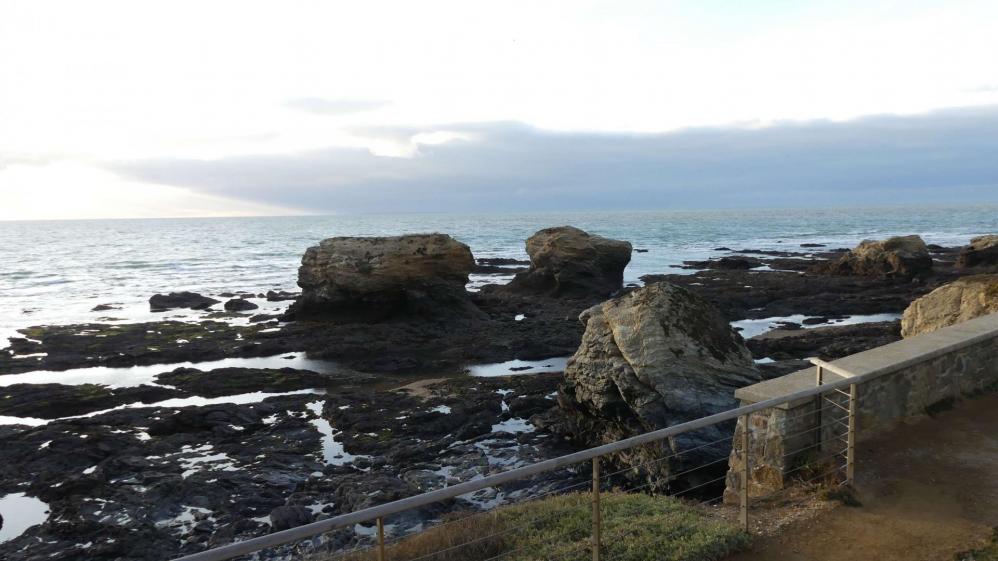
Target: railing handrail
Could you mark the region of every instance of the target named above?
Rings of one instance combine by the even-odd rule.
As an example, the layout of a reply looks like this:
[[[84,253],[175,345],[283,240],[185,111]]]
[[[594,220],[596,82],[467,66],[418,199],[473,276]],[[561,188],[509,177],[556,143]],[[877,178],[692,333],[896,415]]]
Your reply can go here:
[[[466,482],[307,524],[178,558],[174,561],[222,561],[268,548],[308,538],[341,527],[386,517],[391,515],[535,475],[552,471],[599,457],[728,421],[760,411],[834,390],[860,384],[883,375],[898,371],[908,365],[906,361],[881,367],[859,375],[850,376],[795,392],[646,433],[618,441],[532,464],[476,480]],[[960,342],[960,348],[995,338],[995,333],[983,333]],[[832,363],[820,361],[823,367],[840,374],[848,372]]]

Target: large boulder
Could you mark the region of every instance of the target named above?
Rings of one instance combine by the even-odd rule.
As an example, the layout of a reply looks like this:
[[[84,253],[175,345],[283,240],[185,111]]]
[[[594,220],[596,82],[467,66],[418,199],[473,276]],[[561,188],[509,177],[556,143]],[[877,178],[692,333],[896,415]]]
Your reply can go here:
[[[398,316],[430,318],[481,314],[471,302],[465,287],[475,262],[469,247],[444,234],[421,234],[390,237],[336,237],[327,239],[308,249],[303,256],[298,282],[303,292],[288,314],[298,318],[319,317],[357,321],[377,321]]]
[[[581,298],[594,296],[607,297],[622,287],[624,270],[631,259],[632,246],[629,242],[610,239],[588,233],[571,225],[539,230],[526,241],[526,250],[530,258],[530,267],[528,271],[519,273],[508,286],[509,290],[520,293],[549,295],[554,297]]]
[[[902,336],[906,338],[933,331],[998,311],[998,275],[977,275],[963,278],[940,287],[913,302],[904,312],[901,322]]]
[[[932,273],[932,260],[925,242],[917,235],[894,237],[881,241],[865,240],[837,260],[818,265],[813,270],[817,272],[841,275],[851,275],[888,278],[907,279]]]
[[[957,260],[956,265],[963,268],[987,265],[998,265],[998,235],[987,235],[973,238],[968,246],[962,248]]]
[[[587,309],[579,318],[587,325],[580,347],[567,366],[558,402],[564,412],[562,429],[577,441],[589,446],[604,444],[737,407],[734,390],[759,381],[761,377],[743,340],[716,309],[692,291],[666,283],[656,283]],[[674,461],[656,462],[653,468],[638,468],[660,484],[667,483],[670,468],[725,457],[730,447],[731,424],[723,424],[682,435],[661,446],[649,446],[619,454],[614,461],[624,466],[641,466],[674,450],[681,451],[699,447],[695,453],[685,454]],[[694,476],[707,476],[709,471]]]

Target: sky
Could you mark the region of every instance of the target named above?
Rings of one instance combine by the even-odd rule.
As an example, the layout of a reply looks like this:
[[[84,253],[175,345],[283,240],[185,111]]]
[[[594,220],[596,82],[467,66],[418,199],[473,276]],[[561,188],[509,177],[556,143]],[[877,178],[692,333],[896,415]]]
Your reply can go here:
[[[678,1],[310,2],[0,0],[0,220],[180,216],[224,216],[372,212],[501,211],[847,205],[911,203],[998,202],[998,102],[998,3],[991,1]]]

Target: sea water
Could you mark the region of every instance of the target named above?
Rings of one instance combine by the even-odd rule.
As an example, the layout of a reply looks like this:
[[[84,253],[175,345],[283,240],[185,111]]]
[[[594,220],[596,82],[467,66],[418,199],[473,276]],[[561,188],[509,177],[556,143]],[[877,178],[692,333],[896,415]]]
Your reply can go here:
[[[187,290],[213,295],[228,291],[265,292],[270,289],[296,290],[297,268],[304,249],[330,236],[378,236],[432,232],[447,233],[470,246],[476,257],[508,257],[526,259],[524,240],[540,228],[569,224],[599,235],[630,241],[637,250],[625,273],[626,282],[638,282],[639,276],[650,273],[689,272],[676,267],[684,261],[722,255],[714,248],[800,250],[801,243],[822,243],[831,248],[854,246],[863,239],[920,233],[927,242],[949,246],[965,244],[974,235],[998,232],[998,206],[875,208],[532,213],[520,214],[424,214],[239,218],[0,222],[0,348],[19,327],[99,321],[136,322],[175,316],[184,319],[184,312],[151,313],[147,298],[156,293]],[[486,282],[507,281],[509,276],[472,277],[471,289]],[[114,304],[122,309],[99,312],[90,311],[97,304]],[[264,303],[263,311],[279,311],[288,303]]]

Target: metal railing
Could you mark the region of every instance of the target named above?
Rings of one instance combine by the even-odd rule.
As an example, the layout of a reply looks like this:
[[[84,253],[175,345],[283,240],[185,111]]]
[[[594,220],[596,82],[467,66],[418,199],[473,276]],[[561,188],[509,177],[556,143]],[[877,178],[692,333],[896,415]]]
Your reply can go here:
[[[810,427],[797,434],[784,435],[785,441],[801,440],[804,444],[783,454],[786,458],[807,455],[809,450],[824,451],[823,470],[808,464],[785,471],[784,477],[798,471],[798,482],[804,484],[833,480],[838,484],[852,483],[855,473],[856,410],[860,398],[858,389],[863,383],[899,369],[894,365],[856,376],[830,363],[813,359],[818,377],[814,387],[581,451],[387,503],[181,557],[176,561],[221,561],[304,540],[342,528],[374,522],[373,542],[355,550],[335,552],[331,558],[355,558],[360,551],[379,561],[387,560],[387,547],[410,537],[400,535],[390,542],[386,537],[386,519],[394,515],[466,496],[476,492],[568,468],[585,469],[591,464],[591,536],[587,541],[589,552],[577,551],[596,561],[615,558],[601,555],[616,536],[606,536],[606,516],[601,501],[601,489],[611,489],[614,482],[645,469],[650,473],[659,466],[694,452],[714,450],[715,454],[696,466],[683,465],[680,472],[667,474],[670,481],[690,480],[679,490],[667,494],[689,501],[693,506],[718,505],[723,497],[724,482],[729,477],[728,462],[734,430],[723,430],[724,438],[709,441],[695,440],[689,449],[657,456],[615,471],[603,472],[603,458],[656,443],[663,443],[723,424],[741,420],[740,442],[735,443],[740,461],[738,505],[734,517],[742,529],[749,531],[749,509],[755,503],[763,502],[774,494],[760,496],[751,494],[751,446],[750,415],[811,398],[815,400],[814,408],[799,415],[813,420]],[[577,493],[589,486],[588,480],[526,498],[536,500],[563,493]],[[454,549],[479,544],[484,540],[519,530],[513,527],[482,536],[473,536],[466,542],[448,547]],[[625,493],[639,493],[661,485],[649,476],[648,481],[617,491]],[[464,518],[429,527],[433,529],[468,520]],[[838,375],[843,379],[827,380],[826,371]],[[829,448],[836,443],[846,445],[842,450]],[[487,559],[499,559],[513,552],[507,552]],[[472,516],[490,516],[489,510]],[[434,556],[409,557],[412,561]],[[723,491],[720,495],[711,494],[719,488]]]

